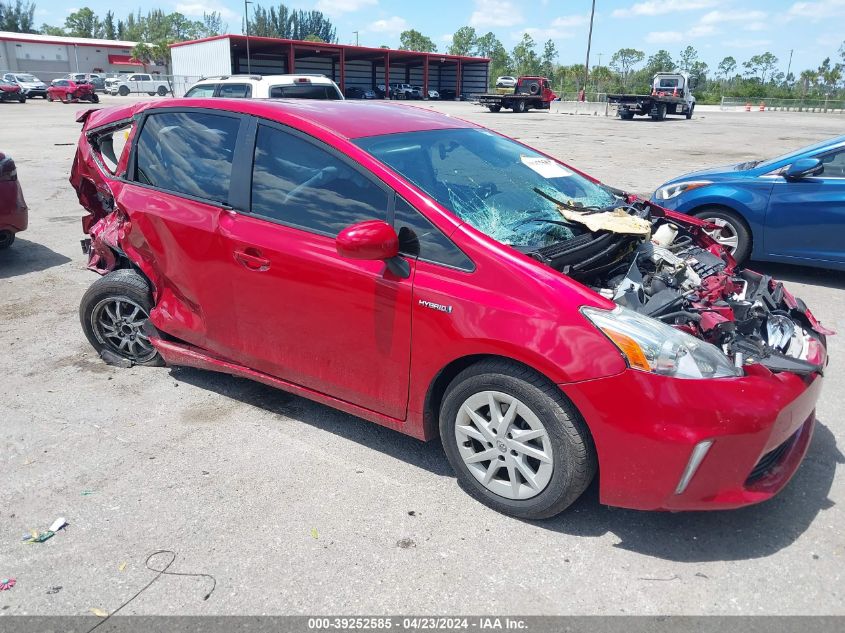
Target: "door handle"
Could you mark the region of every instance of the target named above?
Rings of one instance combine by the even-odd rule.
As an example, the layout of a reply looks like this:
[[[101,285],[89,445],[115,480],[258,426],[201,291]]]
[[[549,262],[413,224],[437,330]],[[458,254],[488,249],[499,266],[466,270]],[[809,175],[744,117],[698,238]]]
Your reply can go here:
[[[258,249],[248,248],[244,250],[234,250],[234,256],[235,260],[248,270],[252,271],[261,272],[267,271],[270,267],[270,260],[263,257]]]

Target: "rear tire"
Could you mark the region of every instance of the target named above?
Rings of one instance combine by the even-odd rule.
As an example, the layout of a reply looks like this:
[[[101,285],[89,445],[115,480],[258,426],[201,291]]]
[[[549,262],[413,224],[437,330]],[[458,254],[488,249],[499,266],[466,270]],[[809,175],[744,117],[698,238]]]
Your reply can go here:
[[[488,106],[489,111],[493,113],[497,113],[501,111],[501,105],[490,105],[492,106]]]
[[[9,248],[14,243],[15,239],[15,234],[11,231],[6,230],[4,231],[0,231],[0,250],[4,250]]]
[[[513,113],[522,113],[526,112],[526,105],[525,101],[520,99],[515,101],[513,105]]]
[[[666,104],[659,104],[658,107],[657,113],[651,115],[652,120],[656,121],[660,121],[665,119],[666,113]]]
[[[97,94],[95,93],[91,95],[91,102],[94,103],[99,103],[99,98]]]
[[[633,112],[627,111],[621,111],[619,114],[620,119],[623,120],[631,120],[635,117],[634,116]]]
[[[157,89],[157,94],[162,97],[167,95],[168,91],[164,86],[159,86],[158,91]]]
[[[555,385],[529,368],[502,360],[488,360],[477,363],[458,374],[447,389],[440,411],[440,433],[445,452],[462,488],[479,501],[500,512],[524,519],[544,519],[560,513],[577,499],[592,481],[598,466],[592,436],[579,413]]]
[[[53,97],[49,94],[47,94],[46,93],[45,98],[47,101],[51,102],[53,101]]]
[[[140,329],[148,318],[153,305],[150,287],[146,280],[134,270],[118,269],[96,280],[85,293],[81,301],[79,311],[82,328],[88,340],[98,353],[108,352],[130,361],[134,364],[146,366],[162,366],[165,362]]]
[[[686,114],[686,119],[689,120],[692,118],[695,106],[694,103],[690,108]]]
[[[27,98],[26,95],[21,95],[18,100],[19,100],[20,103],[26,103]]]
[[[736,213],[722,207],[705,207],[695,211],[692,215],[700,219],[712,221],[723,226],[718,232],[707,232],[712,237],[730,252],[739,265],[743,264],[750,256],[752,244],[752,235],[750,229],[742,218]]]

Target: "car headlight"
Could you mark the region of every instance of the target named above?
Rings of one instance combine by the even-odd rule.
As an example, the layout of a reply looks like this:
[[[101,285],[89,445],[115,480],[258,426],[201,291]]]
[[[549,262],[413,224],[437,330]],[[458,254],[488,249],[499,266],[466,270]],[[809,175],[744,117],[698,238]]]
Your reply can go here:
[[[717,347],[661,322],[626,308],[619,306],[611,311],[587,307],[582,308],[582,313],[613,342],[626,359],[631,368],[673,377],[694,379],[728,377],[743,375]]]
[[[711,182],[702,180],[703,181],[692,181],[670,184],[659,188],[655,193],[655,197],[659,200],[668,200],[674,198],[687,191],[711,184]]]

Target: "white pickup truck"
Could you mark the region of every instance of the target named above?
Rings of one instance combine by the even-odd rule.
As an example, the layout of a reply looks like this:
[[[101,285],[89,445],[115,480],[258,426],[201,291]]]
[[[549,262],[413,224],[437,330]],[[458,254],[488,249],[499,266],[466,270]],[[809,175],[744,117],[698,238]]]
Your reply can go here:
[[[106,92],[112,95],[117,95],[126,96],[133,93],[146,93],[151,96],[155,95],[164,96],[172,92],[169,84],[166,80],[158,79],[149,74],[143,73],[136,73],[129,75],[123,75],[111,78],[106,80]]]

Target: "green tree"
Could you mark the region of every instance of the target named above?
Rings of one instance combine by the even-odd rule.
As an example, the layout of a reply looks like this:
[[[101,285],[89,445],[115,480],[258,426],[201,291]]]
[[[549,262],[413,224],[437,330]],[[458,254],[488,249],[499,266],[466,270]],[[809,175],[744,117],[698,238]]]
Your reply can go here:
[[[100,22],[93,10],[88,7],[84,7],[68,15],[65,21],[65,30],[68,35],[73,37],[94,38],[99,37],[102,33],[102,27]]]
[[[213,11],[210,13],[204,13],[202,18],[201,37],[209,37],[223,34],[227,29],[227,25],[223,23],[222,16],[218,11]]]
[[[658,72],[670,72],[675,70],[676,66],[670,54],[667,50],[662,49],[659,50],[648,58],[645,69],[648,75],[653,75]]]
[[[117,31],[113,12],[108,10],[102,22],[102,34],[105,39],[112,40],[117,40]]]
[[[679,55],[678,68],[684,72],[690,72],[693,66],[698,60],[698,54],[695,48],[691,46],[687,46]]]
[[[736,71],[737,67],[737,63],[735,58],[731,56],[727,56],[719,63],[718,67],[717,76],[720,76],[724,79],[730,81],[730,79]]]
[[[514,69],[517,75],[538,75],[540,71],[540,59],[535,50],[535,43],[532,37],[527,33],[523,33],[522,39],[514,48],[512,54]]]
[[[141,63],[145,73],[147,72],[147,68],[153,61],[153,53],[152,48],[143,42],[138,42],[132,49],[130,55],[132,60]]]
[[[436,52],[437,48],[435,44],[431,39],[420,32],[412,29],[401,32],[400,37],[400,50],[404,50],[424,52]]]
[[[249,20],[249,34],[260,36],[302,40],[311,35],[317,41],[332,43],[336,42],[336,30],[331,21],[320,11],[291,10],[283,4],[279,4],[278,8],[272,7],[269,10],[260,5],[254,6],[252,19]]]
[[[613,54],[610,63],[610,67],[620,73],[623,86],[627,86],[628,77],[633,67],[644,60],[645,54],[641,51],[631,48],[622,48]]]
[[[13,6],[11,2],[0,2],[0,30],[23,33],[35,33],[38,31],[34,27],[34,13],[37,6],[33,3],[23,3],[22,0],[17,0]]]
[[[802,88],[802,98],[806,96],[811,87],[815,87],[818,81],[819,76],[817,72],[808,68],[807,70],[802,71],[799,77]]]
[[[49,25],[44,23],[39,30],[39,33],[46,35],[61,36],[65,36],[66,34],[63,28]]]
[[[758,79],[760,84],[765,84],[767,76],[774,70],[778,62],[778,58],[770,52],[766,52],[762,54],[753,56],[747,61],[742,64],[746,70],[745,75]]]
[[[500,76],[507,75],[513,73],[513,64],[510,56],[501,41],[491,31],[476,39],[476,55],[488,58],[491,60],[489,67],[489,85],[491,88],[495,85],[496,79]]]
[[[542,75],[553,80],[555,73],[555,68],[557,63],[558,53],[553,40],[549,39],[544,45],[543,53],[541,59],[541,63],[540,67]]]
[[[478,40],[475,29],[469,26],[465,26],[458,29],[452,36],[452,42],[447,52],[452,55],[460,55],[464,56],[478,54],[477,51]]]

